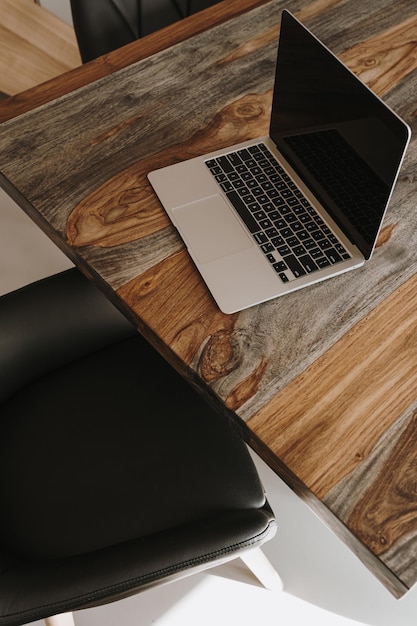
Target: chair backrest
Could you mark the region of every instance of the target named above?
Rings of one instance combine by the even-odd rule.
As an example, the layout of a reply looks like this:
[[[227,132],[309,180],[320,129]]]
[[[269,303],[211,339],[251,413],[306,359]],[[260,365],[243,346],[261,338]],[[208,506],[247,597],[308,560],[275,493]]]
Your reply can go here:
[[[134,41],[141,36],[141,19],[140,0],[70,0],[73,20],[81,56],[84,63]]]
[[[67,271],[4,295],[0,299],[0,404],[24,385],[74,359],[136,334],[136,328],[77,270],[71,269]]]

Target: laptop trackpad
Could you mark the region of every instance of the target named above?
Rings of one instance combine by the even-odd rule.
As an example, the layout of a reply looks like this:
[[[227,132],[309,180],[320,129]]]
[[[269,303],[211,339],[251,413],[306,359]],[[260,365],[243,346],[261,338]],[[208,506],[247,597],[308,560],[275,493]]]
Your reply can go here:
[[[201,263],[206,263],[241,251],[254,245],[249,235],[245,230],[232,209],[221,195],[215,195],[173,209],[173,214],[180,233],[188,247]]]

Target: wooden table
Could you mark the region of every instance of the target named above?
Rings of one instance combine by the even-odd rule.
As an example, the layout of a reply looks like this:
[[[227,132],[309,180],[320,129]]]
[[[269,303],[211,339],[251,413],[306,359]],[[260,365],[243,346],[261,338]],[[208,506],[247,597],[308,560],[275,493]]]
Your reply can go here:
[[[149,170],[267,132],[280,13],[285,4],[412,126],[416,127],[417,59],[417,14],[414,0],[380,0],[369,9],[361,0],[256,0],[227,0],[174,26],[0,104],[0,158],[2,186],[76,264],[130,317],[161,353],[224,412],[234,416],[251,446],[303,497],[398,598],[417,580],[417,316],[416,141],[412,139],[373,259],[361,269],[238,314],[226,316],[218,310],[145,178]]]

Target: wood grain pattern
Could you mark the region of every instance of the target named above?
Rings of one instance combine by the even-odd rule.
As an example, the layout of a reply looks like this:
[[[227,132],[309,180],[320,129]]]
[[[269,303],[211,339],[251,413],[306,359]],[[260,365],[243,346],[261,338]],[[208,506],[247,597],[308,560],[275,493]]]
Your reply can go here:
[[[417,372],[415,365],[417,342],[417,313],[414,300],[417,280],[414,276],[399,288],[378,307],[372,311],[290,384],[278,394],[250,420],[248,426],[292,469],[297,468],[297,475],[319,498],[323,498],[330,490],[367,458],[377,442],[414,400],[417,386]],[[400,311],[396,310],[399,299],[402,305]],[[368,333],[370,325],[374,332]]]
[[[411,586],[416,578],[417,541],[414,530],[416,517],[416,492],[414,474],[416,459],[416,405],[414,401],[401,416],[392,425],[377,442],[367,457],[343,480],[327,494],[325,501],[354,532],[359,539],[372,546],[373,551],[391,568],[392,564],[402,580]],[[385,471],[386,467],[390,467],[390,473]]]
[[[364,42],[360,42],[340,56],[341,60],[345,63],[370,87],[381,96],[411,73],[417,69],[417,18],[415,14],[403,22],[392,27]]]
[[[417,518],[414,513],[416,377],[417,368],[416,331],[417,231],[415,214],[417,145],[413,136],[372,260],[358,270],[231,316],[220,313],[146,180],[147,171],[267,132],[280,12],[285,5],[309,26],[416,129],[416,11],[409,1],[380,0],[371,13],[357,0],[273,1],[228,0],[193,18],[54,81],[43,93],[32,90],[0,107],[0,145],[2,185],[73,260],[86,272],[180,371],[218,403],[219,409],[237,416],[248,437],[276,471],[308,497],[317,510],[396,596],[417,581]]]

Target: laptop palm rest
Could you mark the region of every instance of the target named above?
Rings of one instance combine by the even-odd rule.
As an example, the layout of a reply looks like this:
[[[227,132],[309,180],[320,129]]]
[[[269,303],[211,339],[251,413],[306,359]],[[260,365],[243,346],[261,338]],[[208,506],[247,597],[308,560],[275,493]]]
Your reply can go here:
[[[201,263],[207,263],[244,250],[254,245],[248,234],[239,221],[233,210],[221,195],[213,195],[191,203],[172,209],[173,220],[182,237],[190,250]]]

